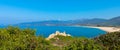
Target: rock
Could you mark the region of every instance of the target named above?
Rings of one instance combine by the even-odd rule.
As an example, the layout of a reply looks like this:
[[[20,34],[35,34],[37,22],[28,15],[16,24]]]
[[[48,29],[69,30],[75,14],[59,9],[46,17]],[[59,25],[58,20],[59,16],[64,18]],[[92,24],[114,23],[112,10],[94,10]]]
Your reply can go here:
[[[57,31],[56,32],[48,36],[50,37],[46,38],[46,40],[49,40],[53,38],[58,35],[65,36],[72,36],[70,34],[66,34],[66,32],[60,33],[62,32]]]

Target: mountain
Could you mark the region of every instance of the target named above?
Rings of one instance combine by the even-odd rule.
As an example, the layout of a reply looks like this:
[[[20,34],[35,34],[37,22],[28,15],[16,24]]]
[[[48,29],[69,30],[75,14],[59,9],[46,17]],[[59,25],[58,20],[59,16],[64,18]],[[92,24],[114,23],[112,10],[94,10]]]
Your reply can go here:
[[[108,20],[106,23],[107,24],[116,26],[120,26],[120,16],[113,18]]]
[[[16,25],[24,25],[31,26],[29,25],[38,26],[59,26],[57,25],[62,26],[67,25],[72,23],[69,21],[64,21],[54,20],[50,20],[48,21],[44,21],[34,22],[22,23]]]
[[[23,25],[32,26],[30,25],[35,26],[37,26],[35,25],[40,26],[65,26],[78,25],[93,25],[91,26],[95,25],[96,27],[96,25],[107,26],[120,26],[120,16],[110,19],[103,19],[97,18],[89,19],[85,19],[73,20],[63,21],[55,20],[43,21],[35,22],[21,23],[16,25]]]
[[[84,25],[97,25],[101,23],[108,21],[105,19],[93,18],[95,19],[86,19],[82,21],[77,22],[76,24],[79,24],[77,23]]]

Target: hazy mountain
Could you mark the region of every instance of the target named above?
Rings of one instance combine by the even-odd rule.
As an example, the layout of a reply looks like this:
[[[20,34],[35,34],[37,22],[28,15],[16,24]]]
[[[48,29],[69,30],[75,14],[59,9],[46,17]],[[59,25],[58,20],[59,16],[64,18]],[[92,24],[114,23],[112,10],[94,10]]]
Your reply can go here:
[[[89,24],[87,25],[92,24],[98,24],[108,21],[105,19],[93,18],[95,19],[86,19],[82,21],[77,22],[76,25],[77,23],[82,24],[86,24],[84,25]]]
[[[33,22],[24,23],[18,24],[16,25],[25,25],[30,26],[28,25],[40,26],[58,26],[58,25],[62,26],[67,25],[72,23],[69,21],[65,21],[53,20],[48,20],[50,21],[45,21]]]
[[[120,26],[120,16],[110,19],[106,22],[105,23],[109,25]]]
[[[55,20],[43,21],[35,22],[31,22],[18,24],[16,25],[32,25],[33,27],[33,25],[37,26],[35,25],[40,26],[66,26],[70,25],[68,26],[75,25],[98,25],[111,26],[116,26],[120,25],[120,16],[118,17],[117,17],[110,19],[106,20],[108,19],[93,18],[95,19],[84,19],[80,20],[82,19],[74,20],[63,21]]]

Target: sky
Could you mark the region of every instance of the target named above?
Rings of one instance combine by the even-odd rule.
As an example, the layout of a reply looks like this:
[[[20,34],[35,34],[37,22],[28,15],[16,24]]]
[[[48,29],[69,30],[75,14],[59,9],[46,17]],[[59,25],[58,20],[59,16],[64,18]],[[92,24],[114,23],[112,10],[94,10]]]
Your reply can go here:
[[[115,17],[120,16],[120,0],[0,0],[0,24],[15,24],[25,22],[41,21],[48,20],[70,20],[79,19],[94,18],[100,18],[109,19]]]

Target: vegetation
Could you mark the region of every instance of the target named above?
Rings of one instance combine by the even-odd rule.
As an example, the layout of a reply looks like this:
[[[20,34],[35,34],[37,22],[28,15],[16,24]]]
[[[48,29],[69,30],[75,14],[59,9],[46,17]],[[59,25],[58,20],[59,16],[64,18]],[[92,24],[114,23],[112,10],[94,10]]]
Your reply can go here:
[[[49,48],[50,44],[49,42],[44,39],[46,38],[40,37],[42,36],[37,37],[33,34],[35,34],[35,31],[30,29],[23,29],[23,30],[16,27],[10,27],[12,26],[6,28],[0,29],[0,50],[36,50],[36,49],[40,50],[44,50]]]
[[[107,50],[119,50],[120,48],[120,32],[111,32],[113,33],[108,33],[104,35],[98,36],[100,37],[95,38],[96,42],[102,44],[103,47],[104,45],[104,49]]]
[[[1,28],[0,31],[0,50],[119,50],[120,48],[120,32],[116,32],[110,33],[103,35],[100,36],[93,39],[86,38],[82,37],[75,37],[65,36],[67,37],[63,36],[59,36],[59,35],[52,39],[48,40],[47,41],[44,37],[40,36],[35,36],[35,30],[27,29],[21,29],[17,27],[14,27],[10,26],[6,28]]]
[[[66,46],[65,45],[65,50],[104,50],[101,48],[103,47],[98,44],[94,42],[94,40],[83,38],[78,38],[74,40],[71,42],[71,43]]]

